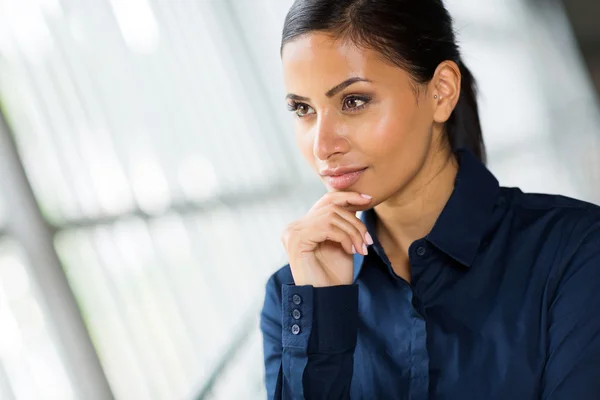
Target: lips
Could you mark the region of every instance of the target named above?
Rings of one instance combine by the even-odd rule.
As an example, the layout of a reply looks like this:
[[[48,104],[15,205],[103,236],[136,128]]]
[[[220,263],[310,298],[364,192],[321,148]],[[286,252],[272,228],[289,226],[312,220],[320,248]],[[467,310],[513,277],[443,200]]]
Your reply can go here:
[[[347,189],[356,183],[360,178],[366,169],[367,168],[357,169],[341,169],[327,171],[323,174],[324,179],[329,186],[337,190],[343,190]]]

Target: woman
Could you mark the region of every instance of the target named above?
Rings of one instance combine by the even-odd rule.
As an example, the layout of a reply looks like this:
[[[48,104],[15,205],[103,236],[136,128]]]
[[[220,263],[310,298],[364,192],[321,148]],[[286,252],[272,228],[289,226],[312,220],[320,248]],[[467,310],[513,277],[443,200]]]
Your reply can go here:
[[[600,226],[600,207],[559,196],[525,194],[517,189],[502,188],[484,165],[485,152],[480,128],[473,77],[461,59],[447,11],[440,0],[297,0],[289,11],[283,32],[282,57],[288,105],[294,116],[299,149],[327,187],[328,191],[301,220],[291,223],[282,236],[290,263],[269,279],[261,321],[269,399],[551,399],[600,399]]]

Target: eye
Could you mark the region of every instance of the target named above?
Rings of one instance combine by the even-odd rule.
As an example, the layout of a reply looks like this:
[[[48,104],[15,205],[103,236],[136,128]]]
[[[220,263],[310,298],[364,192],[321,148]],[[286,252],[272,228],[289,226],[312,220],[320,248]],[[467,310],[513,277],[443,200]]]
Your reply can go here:
[[[288,110],[295,113],[297,116],[301,118],[311,114],[314,114],[314,109],[313,111],[311,107],[304,103],[293,102],[288,104]]]
[[[351,95],[344,98],[343,103],[343,109],[351,112],[358,111],[362,109],[367,105],[371,98],[364,96]]]

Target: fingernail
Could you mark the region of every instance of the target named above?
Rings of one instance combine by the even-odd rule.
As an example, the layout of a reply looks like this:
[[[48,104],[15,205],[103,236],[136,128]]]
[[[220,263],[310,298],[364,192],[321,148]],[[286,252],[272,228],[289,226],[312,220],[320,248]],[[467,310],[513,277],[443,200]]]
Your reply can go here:
[[[367,242],[368,245],[372,245],[374,242],[369,232],[366,232],[365,238]]]
[[[352,253],[355,254],[356,252],[356,250],[353,244],[352,247]]]
[[[366,194],[361,194],[362,197],[368,199],[372,199],[372,197]]]
[[[363,243],[363,254],[366,255],[368,254],[367,246]]]

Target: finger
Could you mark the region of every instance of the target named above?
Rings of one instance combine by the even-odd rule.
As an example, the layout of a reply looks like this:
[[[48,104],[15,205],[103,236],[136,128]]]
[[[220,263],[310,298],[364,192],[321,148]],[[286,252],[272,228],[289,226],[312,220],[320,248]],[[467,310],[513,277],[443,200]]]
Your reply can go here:
[[[315,206],[318,207],[324,206],[330,204],[335,204],[339,205],[343,207],[353,205],[357,205],[359,206],[371,203],[372,198],[368,195],[363,193],[353,192],[330,192],[322,196],[315,204]]]
[[[327,206],[315,211],[312,217],[318,219],[329,218],[329,216],[335,213],[337,214],[353,225],[360,233],[364,242],[368,245],[373,244],[373,240],[371,236],[368,232],[366,227],[364,223],[357,217],[355,213],[348,210],[340,206],[333,204]]]
[[[303,222],[291,224],[285,231],[283,236],[284,245],[287,252],[291,247],[304,252],[312,252],[315,246],[328,240],[341,244],[345,251],[350,254],[354,254],[354,245],[351,238],[348,233],[333,223],[327,215],[321,216],[303,220]]]
[[[357,252],[363,255],[367,255],[368,252],[364,238],[359,229],[358,229],[350,222],[338,214],[336,212],[335,215],[331,216],[331,223],[344,231],[348,236],[351,240],[354,247]]]
[[[321,231],[325,234],[320,242],[327,240],[334,242],[339,243],[342,247],[348,254],[352,255],[356,252],[355,250],[356,246],[354,245],[352,239],[345,230],[339,227],[334,224],[330,224],[326,231]]]
[[[333,205],[334,208],[339,215],[354,226],[360,233],[360,234],[367,246],[373,244],[373,240],[370,234],[369,234],[365,225],[356,215],[356,214],[345,209],[339,206]]]

